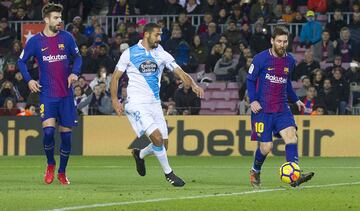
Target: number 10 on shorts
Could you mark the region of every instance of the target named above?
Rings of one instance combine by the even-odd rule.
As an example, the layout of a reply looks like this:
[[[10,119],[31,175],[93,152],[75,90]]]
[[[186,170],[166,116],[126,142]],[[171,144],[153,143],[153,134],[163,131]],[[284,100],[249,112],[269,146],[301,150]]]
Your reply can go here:
[[[256,122],[255,125],[255,132],[258,133],[262,133],[264,130],[264,123],[262,122]]]

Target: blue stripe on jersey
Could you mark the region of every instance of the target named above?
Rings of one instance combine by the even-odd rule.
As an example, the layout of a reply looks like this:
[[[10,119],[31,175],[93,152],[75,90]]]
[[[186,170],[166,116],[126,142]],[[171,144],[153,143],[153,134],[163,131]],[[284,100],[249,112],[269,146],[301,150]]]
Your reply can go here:
[[[130,48],[130,60],[133,65],[137,68],[146,81],[153,93],[156,99],[156,100],[160,100],[159,93],[160,89],[159,84],[160,71],[158,65],[156,61],[151,55],[150,53],[147,54],[145,49],[138,46],[139,45],[135,45]]]

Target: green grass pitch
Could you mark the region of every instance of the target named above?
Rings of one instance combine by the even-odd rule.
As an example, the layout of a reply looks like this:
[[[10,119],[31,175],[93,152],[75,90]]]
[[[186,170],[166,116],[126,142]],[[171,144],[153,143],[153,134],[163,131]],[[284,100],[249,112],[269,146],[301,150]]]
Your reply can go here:
[[[269,157],[264,165],[262,173],[263,187],[256,191],[250,186],[248,173],[253,159],[249,157],[170,157],[170,162],[176,174],[182,177],[187,183],[184,188],[175,188],[167,183],[155,157],[146,158],[147,174],[144,178],[137,175],[133,159],[129,157],[79,157],[73,155],[70,159],[67,174],[71,182],[70,186],[61,186],[56,179],[52,185],[46,185],[42,182],[45,168],[45,157],[30,156],[24,157],[0,157],[0,210],[80,210],[182,210],[186,211],[199,210],[298,210],[360,210],[360,158],[300,158],[300,167],[305,171],[316,171],[315,178],[301,187],[294,189],[285,184],[281,183],[277,170],[284,161],[282,157]]]

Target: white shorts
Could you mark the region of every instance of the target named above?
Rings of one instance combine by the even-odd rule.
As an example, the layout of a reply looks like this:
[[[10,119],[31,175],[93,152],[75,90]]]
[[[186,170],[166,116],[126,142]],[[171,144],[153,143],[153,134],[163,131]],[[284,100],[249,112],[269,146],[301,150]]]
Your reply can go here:
[[[125,111],[126,115],[130,122],[137,136],[140,137],[145,133],[148,137],[157,129],[159,129],[163,139],[168,139],[168,132],[167,125],[165,120],[160,102],[158,103],[139,104],[133,103],[125,103]]]

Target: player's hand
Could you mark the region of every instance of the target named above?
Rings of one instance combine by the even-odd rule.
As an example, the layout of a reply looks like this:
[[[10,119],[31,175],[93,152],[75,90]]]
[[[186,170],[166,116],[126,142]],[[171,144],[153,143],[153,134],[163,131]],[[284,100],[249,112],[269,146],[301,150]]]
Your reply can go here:
[[[305,110],[306,107],[305,106],[303,102],[299,100],[296,102],[296,104],[298,107],[299,111]]]
[[[115,99],[113,100],[112,101],[112,105],[115,111],[118,116],[122,116],[123,110],[124,112],[123,104],[121,103],[116,99]]]
[[[72,83],[78,80],[78,76],[72,73],[72,74],[69,75],[68,80],[68,88],[70,88]]]
[[[36,81],[35,80],[31,80],[28,82],[28,86],[31,92],[34,93],[40,92],[41,85]]]
[[[251,110],[252,112],[256,114],[257,113],[262,109],[262,108],[259,102],[258,101],[254,101],[250,104]]]
[[[197,94],[198,97],[203,98],[204,96],[204,92],[203,88],[199,87],[201,86],[195,85],[193,86],[192,87],[193,92]]]

